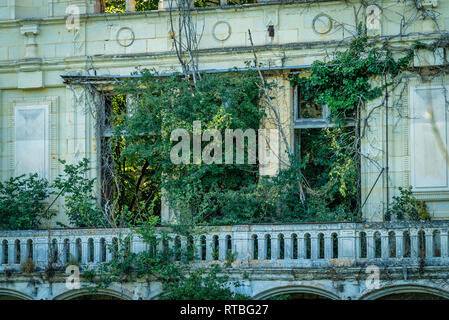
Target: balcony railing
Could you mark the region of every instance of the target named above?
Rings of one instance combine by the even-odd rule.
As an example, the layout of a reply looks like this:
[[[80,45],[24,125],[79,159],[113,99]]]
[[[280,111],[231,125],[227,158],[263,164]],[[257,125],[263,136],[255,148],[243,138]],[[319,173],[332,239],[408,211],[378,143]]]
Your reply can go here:
[[[183,249],[192,248],[195,253],[195,263],[225,262],[232,267],[265,268],[319,268],[383,263],[391,265],[416,264],[423,260],[428,265],[443,265],[449,262],[448,242],[449,221],[427,221],[423,222],[356,223],[262,224],[209,227],[191,238],[172,234],[167,242],[161,242],[156,250],[164,250],[164,246]],[[38,269],[42,270],[52,261],[57,265],[66,265],[75,261],[82,266],[95,266],[112,259],[115,253],[111,248],[122,245],[122,239],[133,231],[126,229],[58,229],[49,231],[41,230],[11,231],[0,231],[0,270],[20,270],[21,264],[31,258]],[[130,251],[137,253],[147,249],[148,245],[135,233],[127,245]]]

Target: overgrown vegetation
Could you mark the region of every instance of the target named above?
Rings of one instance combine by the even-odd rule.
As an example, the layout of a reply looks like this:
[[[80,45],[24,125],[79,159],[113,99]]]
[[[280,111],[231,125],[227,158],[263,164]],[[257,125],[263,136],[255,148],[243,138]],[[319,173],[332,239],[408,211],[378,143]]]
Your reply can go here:
[[[389,213],[388,211],[385,219],[390,220],[393,218],[400,220],[412,220],[416,221],[425,220],[430,220],[430,214],[427,208],[425,201],[416,199],[411,190],[410,186],[407,188],[398,187],[400,195],[393,197],[393,201],[392,206]]]
[[[30,229],[36,229],[44,218],[49,218],[52,214],[45,215],[46,201],[51,193],[49,187],[49,183],[45,179],[41,178],[36,174],[27,175],[22,175],[17,177],[13,177],[4,182],[0,182],[0,229],[7,230]]]
[[[64,160],[59,160],[64,165],[64,173],[59,175],[51,184],[44,178],[39,177],[38,174],[22,175],[17,177],[13,177],[4,182],[0,182],[0,228],[4,230],[12,230],[35,229],[42,227],[41,223],[50,219],[55,216],[56,212],[50,208],[50,200],[61,195],[65,196],[66,212],[74,226],[83,227],[102,227],[106,225],[102,212],[98,206],[94,193],[94,187],[95,179],[88,179],[86,176],[89,169],[89,162],[86,158],[76,164],[68,165]]]
[[[187,248],[182,249],[180,245],[169,247],[168,241],[177,241],[163,232],[161,237],[156,237],[155,227],[158,219],[152,219],[144,225],[136,229],[136,233],[141,236],[148,249],[137,253],[131,252],[129,246],[131,235],[122,238],[108,248],[113,256],[113,260],[103,263],[99,271],[88,270],[83,273],[83,277],[89,282],[94,285],[93,290],[100,288],[106,288],[113,282],[119,283],[132,281],[138,279],[145,279],[149,281],[160,281],[163,285],[162,289],[163,294],[159,299],[168,300],[220,300],[247,299],[248,297],[234,292],[230,286],[236,287],[240,286],[240,282],[231,282],[229,277],[218,264],[212,265],[207,268],[188,265],[191,261],[198,258],[195,254],[197,251],[192,242]],[[176,231],[185,234],[186,230],[180,229]]]
[[[125,12],[126,6],[126,0],[105,0],[105,13],[112,13]],[[158,10],[158,6],[159,0],[136,0],[135,5],[136,11],[141,11]],[[196,0],[193,5],[197,7],[220,6],[220,0]],[[256,3],[256,0],[230,0],[227,5],[238,5],[243,4]],[[174,7],[178,0],[173,0],[173,5]]]

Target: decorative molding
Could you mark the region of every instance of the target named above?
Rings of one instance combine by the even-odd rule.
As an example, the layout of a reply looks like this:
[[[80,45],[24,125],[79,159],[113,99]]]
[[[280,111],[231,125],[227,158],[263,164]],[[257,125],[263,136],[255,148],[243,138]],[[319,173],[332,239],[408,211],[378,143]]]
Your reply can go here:
[[[315,33],[321,34],[325,34],[329,33],[332,29],[333,25],[332,18],[326,14],[322,13],[321,13],[316,16],[315,17],[312,22],[312,29],[313,29]]]
[[[117,43],[123,47],[128,47],[132,45],[134,43],[135,39],[135,35],[133,30],[129,27],[122,27],[117,31],[116,35],[116,39]]]
[[[25,36],[26,37],[25,44],[25,58],[36,58],[37,56],[37,46],[36,37],[39,33],[39,29],[38,24],[24,24],[20,29],[21,34]]]
[[[230,36],[232,32],[232,31],[231,27],[229,23],[225,21],[218,21],[213,27],[213,36],[217,41],[221,41],[223,42],[227,40]]]
[[[9,98],[7,104],[7,110],[8,124],[7,128],[8,134],[8,148],[7,146],[9,161],[9,169],[12,175],[14,174],[16,161],[15,158],[15,148],[16,138],[15,129],[16,121],[15,110],[19,107],[23,108],[35,106],[44,106],[48,108],[47,118],[48,128],[47,135],[48,147],[47,151],[48,155],[47,162],[47,177],[50,181],[56,177],[51,172],[58,168],[59,144],[58,116],[59,108],[59,96],[47,96],[46,97],[36,98]]]
[[[264,23],[266,27],[271,26],[271,25],[276,28],[278,26],[279,20],[279,10],[276,8],[269,8],[264,10]]]

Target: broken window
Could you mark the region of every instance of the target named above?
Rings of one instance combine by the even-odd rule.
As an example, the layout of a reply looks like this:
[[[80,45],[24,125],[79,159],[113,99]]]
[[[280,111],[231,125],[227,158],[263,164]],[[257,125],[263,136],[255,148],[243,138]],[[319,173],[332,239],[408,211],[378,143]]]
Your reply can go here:
[[[123,216],[123,212],[128,212],[131,214],[124,219],[136,219],[151,206],[154,210],[153,214],[160,215],[160,191],[159,182],[151,180],[152,172],[152,168],[150,168],[148,162],[143,159],[133,159],[121,155],[125,145],[123,136],[126,132],[118,133],[113,130],[123,122],[128,112],[129,97],[115,94],[106,91],[103,95],[103,108],[98,119],[100,131],[100,159],[101,167],[100,171],[101,191],[101,203],[102,207],[108,210],[114,217]]]
[[[354,120],[345,122],[338,125],[331,120],[329,108],[325,105],[320,105],[306,100],[305,102],[298,87],[294,87],[294,150],[305,166],[302,172],[307,187],[310,192],[323,192],[323,197],[328,197],[327,204],[330,209],[333,209],[341,203],[345,203],[345,210],[349,209],[354,212],[356,211],[357,201],[355,196],[354,199],[343,199],[345,196],[345,190],[342,191],[335,187],[341,182],[338,181],[340,172],[335,171],[355,170],[352,165],[348,170],[345,166],[355,160],[358,171],[358,153],[355,147],[355,133]],[[328,189],[332,189],[335,193],[333,196]],[[358,189],[359,181],[354,181]],[[354,193],[347,192],[346,197],[351,195]]]

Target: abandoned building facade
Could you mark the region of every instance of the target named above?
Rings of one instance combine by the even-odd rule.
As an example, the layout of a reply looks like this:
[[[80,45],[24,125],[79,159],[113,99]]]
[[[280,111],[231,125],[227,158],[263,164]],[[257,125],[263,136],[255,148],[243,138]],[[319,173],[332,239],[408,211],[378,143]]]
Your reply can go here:
[[[366,200],[362,208],[363,223],[282,224],[278,225],[242,225],[216,228],[205,236],[205,241],[210,242],[217,237],[220,249],[217,260],[223,261],[228,248],[236,253],[236,263],[229,273],[244,284],[236,290],[259,300],[284,293],[314,295],[332,299],[373,299],[391,295],[418,293],[449,299],[448,269],[449,253],[449,180],[449,170],[446,151],[449,128],[446,93],[447,83],[443,70],[436,77],[422,75],[445,67],[448,23],[449,19],[449,3],[437,0],[407,1],[392,0],[374,1],[369,6],[359,1],[262,1],[252,4],[197,8],[192,9],[192,18],[201,34],[198,46],[199,70],[217,74],[236,68],[245,69],[256,51],[264,73],[281,84],[275,100],[282,106],[280,116],[288,124],[287,137],[292,144],[301,129],[327,126],[326,118],[301,119],[296,88],[291,85],[288,74],[308,71],[315,60],[326,61],[333,52],[345,48],[361,22],[367,24],[368,38],[388,39],[397,47],[410,48],[414,42],[437,43],[431,50],[417,48],[412,62],[414,72],[407,73],[407,82],[391,91],[389,108],[378,108],[381,98],[371,102],[366,111],[369,130],[361,145],[361,153],[368,157],[361,159],[361,199]],[[133,2],[128,1],[125,13],[105,14],[94,0],[0,0],[0,180],[35,172],[51,181],[63,171],[58,159],[73,163],[84,158],[90,159],[91,177],[100,177],[101,133],[89,109],[89,99],[86,85],[100,83],[107,86],[121,77],[129,77],[138,67],[157,70],[162,75],[181,71],[175,51],[170,22],[170,6],[168,1],[160,1],[159,10],[135,12]],[[109,252],[102,253],[104,245],[129,229],[66,230],[57,229],[49,236],[46,230],[24,231],[0,231],[1,271],[16,270],[31,252],[36,265],[45,266],[53,243],[62,250],[67,241],[70,251],[77,254],[83,264],[93,266],[111,258]],[[14,273],[7,279],[0,274],[0,295],[28,299],[71,299],[88,293],[83,289],[67,290],[64,276],[50,285],[43,283],[30,287],[24,275]],[[398,187],[412,186],[413,196],[426,202],[432,220],[423,222],[384,222],[387,205],[398,192]],[[100,292],[107,296],[126,299],[156,299],[161,293],[159,283],[136,283],[113,286]],[[380,286],[373,288],[364,282],[366,265],[381,264],[390,268],[389,278],[380,275]],[[53,219],[70,224],[64,213],[64,202],[60,199],[52,206],[59,214]],[[422,275],[418,271],[422,242],[427,271]],[[280,162],[260,169],[273,176],[279,170]],[[143,241],[134,238],[130,250],[143,250]],[[162,222],[170,221],[170,209],[163,203]],[[213,261],[211,251],[207,248],[200,260]],[[405,232],[409,232],[410,252],[405,254]],[[336,279],[329,270],[334,268],[342,274]],[[242,269],[250,271],[250,278],[244,278]],[[248,29],[252,35],[253,47],[250,43]],[[268,258],[266,247],[272,250]]]

